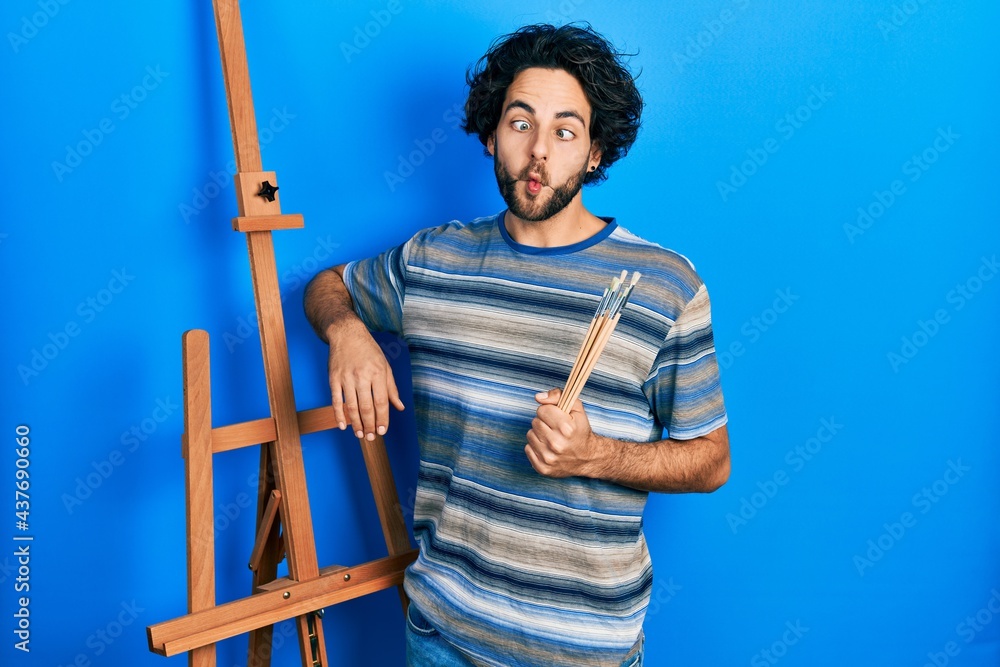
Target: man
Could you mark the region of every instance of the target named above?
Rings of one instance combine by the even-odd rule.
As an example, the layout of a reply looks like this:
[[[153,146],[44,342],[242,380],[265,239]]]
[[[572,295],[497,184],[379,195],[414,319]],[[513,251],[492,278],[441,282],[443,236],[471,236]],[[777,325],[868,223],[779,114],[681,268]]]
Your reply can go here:
[[[400,334],[410,347],[420,458],[413,529],[421,554],[407,572],[405,585],[411,601],[406,630],[409,665],[628,666],[642,664],[642,621],[650,596],[652,573],[641,522],[647,492],[710,492],[725,483],[729,473],[728,437],[705,286],[685,257],[633,236],[611,219],[594,216],[583,206],[581,185],[602,180],[609,166],[626,153],[637,133],[642,101],[620,56],[606,40],[588,27],[529,26],[498,40],[470,73],[465,130],[477,134],[491,157],[506,210],[497,215],[420,231],[405,243],[376,257],[321,272],[309,285],[305,298],[307,315],[320,336],[330,344],[329,376],[339,426],[371,440],[389,427],[389,405],[403,409],[389,365],[368,329]],[[558,408],[559,396],[605,285],[623,269],[643,274],[584,392],[567,413]]]

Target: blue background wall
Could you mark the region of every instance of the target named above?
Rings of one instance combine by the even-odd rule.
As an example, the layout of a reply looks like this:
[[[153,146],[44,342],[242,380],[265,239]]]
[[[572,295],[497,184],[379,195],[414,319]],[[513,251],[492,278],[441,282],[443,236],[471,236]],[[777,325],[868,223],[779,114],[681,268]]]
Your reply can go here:
[[[478,143],[457,129],[464,71],[496,36],[529,22],[587,20],[634,57],[647,107],[636,148],[585,201],[592,210],[693,259],[710,288],[732,440],[733,474],[715,495],[651,496],[645,520],[657,577],[647,620],[648,665],[1000,665],[1000,535],[997,520],[1000,289],[996,117],[1000,68],[996,45],[997,3],[929,0],[777,3],[742,0],[612,4],[588,0],[526,2],[270,3],[242,2],[264,166],[279,173],[284,211],[304,213],[307,229],[275,235],[298,408],[327,403],[324,346],[311,334],[299,306],[305,279],[319,268],[379,251],[421,227],[495,212],[503,206]],[[146,651],[145,626],[183,614],[185,607],[180,334],[199,327],[211,333],[214,424],[260,418],[268,412],[244,242],[228,225],[236,207],[230,180],[232,149],[210,4],[13,0],[0,9],[3,95],[0,262],[4,299],[2,430],[8,443],[2,458],[1,659],[5,665],[168,665]],[[356,443],[338,432],[304,439],[320,563],[356,563],[385,553]],[[247,594],[256,451],[217,455],[215,480],[220,602]],[[393,590],[328,610],[326,626],[332,664],[402,664],[402,621]],[[30,655],[14,650],[17,566],[13,536],[30,534]],[[387,440],[404,503],[412,496],[416,455],[411,413],[396,415]],[[30,427],[30,530],[14,528],[15,427]],[[279,627],[275,664],[299,664],[288,623]],[[243,663],[243,637],[220,644],[220,666]],[[407,395],[405,354],[384,340]]]

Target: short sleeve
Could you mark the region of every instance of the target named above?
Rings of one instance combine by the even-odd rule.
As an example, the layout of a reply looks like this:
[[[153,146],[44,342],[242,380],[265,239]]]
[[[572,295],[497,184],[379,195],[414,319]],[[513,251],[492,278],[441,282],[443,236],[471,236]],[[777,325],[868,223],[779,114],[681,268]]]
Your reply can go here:
[[[390,332],[400,336],[402,332],[402,316],[406,278],[406,260],[409,242],[402,245],[392,248],[374,257],[348,263],[344,270],[344,282],[353,300],[355,311],[369,329],[373,331]]]
[[[710,302],[706,287],[703,283],[677,317],[665,338],[644,387],[651,406],[664,428],[663,438],[690,439],[706,435],[727,422],[711,323]]]

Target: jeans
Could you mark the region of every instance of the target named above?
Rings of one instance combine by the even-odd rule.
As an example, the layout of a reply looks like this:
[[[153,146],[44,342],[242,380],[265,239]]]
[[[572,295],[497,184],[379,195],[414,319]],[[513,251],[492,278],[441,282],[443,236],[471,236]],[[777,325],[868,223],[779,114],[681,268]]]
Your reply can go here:
[[[412,602],[408,607],[406,623],[406,651],[407,667],[474,667],[472,663],[453,646],[442,638],[415,606]],[[638,650],[632,654],[621,663],[621,667],[643,667],[643,640],[640,639]]]

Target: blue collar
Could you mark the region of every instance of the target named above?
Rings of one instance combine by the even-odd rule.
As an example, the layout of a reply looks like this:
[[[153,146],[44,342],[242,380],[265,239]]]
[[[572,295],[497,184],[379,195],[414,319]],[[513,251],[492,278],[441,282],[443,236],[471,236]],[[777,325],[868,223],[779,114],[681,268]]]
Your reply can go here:
[[[582,241],[570,245],[553,247],[539,247],[520,244],[511,238],[503,222],[507,209],[503,209],[496,217],[496,224],[500,234],[509,247],[516,252],[524,254],[537,255],[556,255],[569,254],[583,250],[595,245],[611,235],[619,225],[614,218],[604,217],[599,218],[607,223],[605,227],[594,235]]]

